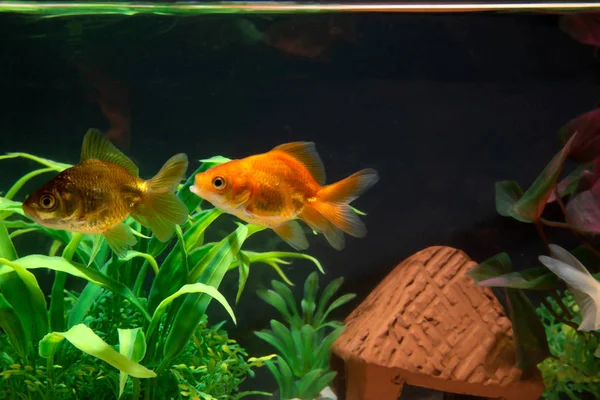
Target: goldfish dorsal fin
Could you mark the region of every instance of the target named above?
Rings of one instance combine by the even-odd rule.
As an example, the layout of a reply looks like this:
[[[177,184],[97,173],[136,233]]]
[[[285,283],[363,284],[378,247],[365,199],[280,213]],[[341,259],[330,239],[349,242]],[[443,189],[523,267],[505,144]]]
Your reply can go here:
[[[316,150],[314,142],[290,142],[278,146],[273,149],[273,151],[282,151],[289,155],[304,165],[319,185],[325,185],[326,177],[322,161]]]
[[[139,169],[129,158],[113,145],[111,141],[97,129],[89,129],[84,136],[81,155],[81,162],[90,159],[96,159],[119,165],[135,176],[139,177]]]

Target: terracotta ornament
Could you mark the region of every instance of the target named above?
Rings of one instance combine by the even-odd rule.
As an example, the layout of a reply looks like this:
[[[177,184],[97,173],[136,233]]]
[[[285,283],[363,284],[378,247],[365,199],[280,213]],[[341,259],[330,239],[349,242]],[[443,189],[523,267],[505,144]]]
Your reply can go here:
[[[521,380],[522,372],[516,365],[511,322],[490,288],[474,286],[474,281],[464,274],[477,264],[460,251],[449,247],[431,247],[417,253],[397,266],[346,319],[347,328],[332,346],[332,368],[338,372],[334,385],[339,400],[395,400],[399,398],[404,383],[445,392],[509,400],[535,400],[542,395],[544,388],[539,374],[530,380]]]

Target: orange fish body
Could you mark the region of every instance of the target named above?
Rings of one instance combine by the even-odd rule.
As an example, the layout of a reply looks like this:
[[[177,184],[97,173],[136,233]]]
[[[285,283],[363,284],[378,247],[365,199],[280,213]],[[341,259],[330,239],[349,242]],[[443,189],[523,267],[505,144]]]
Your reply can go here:
[[[331,245],[338,250],[344,247],[344,232],[356,237],[363,237],[366,233],[365,226],[348,204],[359,196],[378,181],[377,171],[370,169],[366,169],[336,183],[325,186],[325,175],[322,162],[315,150],[314,142],[294,142],[281,145],[266,153],[224,163],[196,175],[194,184],[190,190],[222,210],[250,223],[271,228],[290,245],[297,249],[307,249],[308,242],[296,218],[303,220],[315,231],[323,233]]]

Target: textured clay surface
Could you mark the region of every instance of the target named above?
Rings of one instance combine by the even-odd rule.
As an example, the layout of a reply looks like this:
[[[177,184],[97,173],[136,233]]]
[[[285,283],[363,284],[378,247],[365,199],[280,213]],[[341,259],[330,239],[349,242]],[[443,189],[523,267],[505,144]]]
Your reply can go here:
[[[538,399],[544,389],[540,381],[520,381],[522,371],[516,367],[511,323],[490,289],[474,286],[474,281],[464,274],[476,265],[461,251],[447,247],[430,247],[412,256],[396,267],[346,320],[347,328],[333,345],[332,352],[339,361],[332,364],[339,369],[338,390],[346,386],[346,399],[396,399],[404,383],[450,392],[495,398],[518,399]]]

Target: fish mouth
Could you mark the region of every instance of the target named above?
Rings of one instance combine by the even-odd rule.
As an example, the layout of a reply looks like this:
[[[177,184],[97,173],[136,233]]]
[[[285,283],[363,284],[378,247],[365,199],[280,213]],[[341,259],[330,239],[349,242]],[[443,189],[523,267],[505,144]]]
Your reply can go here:
[[[198,190],[196,186],[194,185],[193,185],[189,187],[189,190],[196,195],[200,197],[199,191]]]

